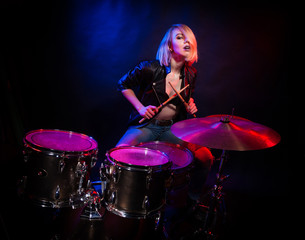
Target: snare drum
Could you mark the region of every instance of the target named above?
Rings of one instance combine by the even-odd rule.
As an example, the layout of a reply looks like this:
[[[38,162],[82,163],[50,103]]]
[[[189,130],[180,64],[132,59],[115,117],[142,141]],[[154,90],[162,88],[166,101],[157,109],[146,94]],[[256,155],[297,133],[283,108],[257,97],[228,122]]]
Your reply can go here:
[[[83,205],[83,199],[89,184],[90,170],[95,164],[97,159],[98,145],[94,139],[83,134],[69,131],[55,130],[47,130],[42,129],[32,131],[26,134],[24,138],[24,159],[26,167],[24,190],[24,195],[40,206],[45,207],[57,208],[66,207],[71,207],[75,208]]]
[[[104,165],[108,183],[106,188],[105,199],[106,205],[108,210],[122,217],[135,218],[144,218],[157,212],[161,209],[165,202],[166,182],[170,176],[170,168],[171,164],[166,154],[159,151],[140,147],[117,147],[105,153],[107,158]]]

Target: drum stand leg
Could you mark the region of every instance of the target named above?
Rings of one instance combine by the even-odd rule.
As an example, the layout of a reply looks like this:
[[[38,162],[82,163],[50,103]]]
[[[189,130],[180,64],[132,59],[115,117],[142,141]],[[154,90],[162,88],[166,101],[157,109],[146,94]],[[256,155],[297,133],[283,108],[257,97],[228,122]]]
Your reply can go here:
[[[224,195],[222,191],[223,187],[223,182],[230,176],[222,174],[224,162],[227,160],[227,156],[225,150],[223,150],[221,155],[219,168],[216,177],[216,183],[211,190],[209,194],[210,199],[209,200],[209,206],[200,203],[196,206],[202,208],[207,211],[204,222],[203,227],[193,233],[196,236],[204,236],[204,239],[211,240],[216,239],[219,233],[219,221],[223,220],[226,215],[226,210],[224,198]]]
[[[104,204],[104,199],[107,182],[106,172],[106,168],[102,165],[101,164],[100,175],[100,181],[95,182],[101,184],[101,191],[102,192],[98,193],[93,189],[91,187],[91,190],[90,195],[88,199],[88,203],[84,209],[82,215],[81,213],[81,218],[91,220],[102,220],[104,213],[102,216],[99,211],[101,209],[101,205]]]
[[[88,198],[87,203],[80,217],[80,218],[88,220],[101,220],[103,216],[101,215],[99,211],[101,207],[101,199],[99,195],[93,190],[92,189]]]

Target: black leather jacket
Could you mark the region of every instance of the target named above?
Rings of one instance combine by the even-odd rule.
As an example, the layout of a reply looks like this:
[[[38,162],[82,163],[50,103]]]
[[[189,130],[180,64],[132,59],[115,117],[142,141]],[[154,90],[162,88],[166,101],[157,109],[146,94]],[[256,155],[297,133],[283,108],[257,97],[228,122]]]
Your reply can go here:
[[[170,71],[170,67],[160,66],[158,59],[153,61],[145,61],[141,62],[138,66],[131,70],[120,79],[118,83],[118,90],[121,91],[125,89],[132,89],[135,93],[138,98],[144,106],[152,105],[154,106],[158,106],[169,98],[165,90],[165,80],[166,76]],[[186,102],[188,102],[194,90],[197,73],[196,69],[194,67],[185,65],[181,70],[181,75],[183,80],[181,87],[182,88],[188,84],[191,86],[181,93]],[[180,110],[177,116],[173,121],[176,122],[187,118],[187,112],[180,99],[177,97],[170,102],[175,105],[181,109]],[[128,125],[140,125],[138,121],[142,118],[135,109],[131,113]],[[150,121],[146,120],[143,125]]]

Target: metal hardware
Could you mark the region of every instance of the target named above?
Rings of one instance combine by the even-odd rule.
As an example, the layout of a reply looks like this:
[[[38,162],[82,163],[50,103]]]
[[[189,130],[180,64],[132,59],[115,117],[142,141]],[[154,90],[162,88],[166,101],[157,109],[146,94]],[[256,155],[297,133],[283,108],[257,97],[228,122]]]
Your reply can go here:
[[[23,150],[23,159],[25,163],[27,163],[29,159],[29,155],[27,151]]]
[[[95,191],[91,191],[88,198],[88,203],[84,209],[80,217],[80,218],[90,220],[101,220],[103,216],[99,213],[99,209],[101,208],[101,200],[99,196]]]
[[[36,174],[38,177],[44,177],[48,175],[47,171],[44,169],[37,169]]]
[[[152,168],[149,168],[147,173],[146,180],[146,189],[149,190],[151,182],[152,182]]]
[[[76,167],[76,171],[75,172],[77,177],[80,177],[78,190],[78,194],[81,194],[83,190],[82,186],[83,186],[84,179],[87,172],[87,169],[88,167],[85,161],[78,161],[78,163]]]
[[[115,204],[117,194],[116,191],[113,191],[110,196],[110,197],[109,201],[110,199],[110,203]]]
[[[76,171],[75,172],[78,177],[84,177],[86,174],[88,166],[87,165],[85,161],[78,161],[78,163],[76,167]]]
[[[142,205],[142,208],[146,210],[147,211],[149,207],[149,205],[150,205],[148,196],[146,195],[144,198]]]
[[[95,166],[98,159],[96,155],[94,155],[91,159],[91,168],[93,168]],[[96,153],[94,154],[97,154],[97,150]]]
[[[161,219],[161,211],[158,211],[155,216],[155,231],[157,231],[160,225]]]
[[[116,167],[113,167],[112,172],[111,170],[109,171],[113,173],[111,175],[113,179],[114,183],[118,183],[119,181],[120,176],[121,172],[121,169]]]
[[[55,193],[55,199],[59,199],[60,195],[60,189],[59,185],[57,185]]]
[[[59,172],[62,173],[64,169],[65,165],[65,163],[64,158],[60,160],[59,163]]]
[[[102,163],[101,165],[100,172],[101,188],[101,195],[102,195],[101,197],[103,198],[105,194],[104,194],[107,187],[108,179],[107,181],[109,174],[109,166]]]

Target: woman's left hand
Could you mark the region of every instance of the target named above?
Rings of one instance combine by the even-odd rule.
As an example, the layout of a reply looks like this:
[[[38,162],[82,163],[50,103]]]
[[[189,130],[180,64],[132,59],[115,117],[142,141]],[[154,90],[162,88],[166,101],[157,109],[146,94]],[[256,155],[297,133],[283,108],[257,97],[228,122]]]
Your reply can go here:
[[[195,103],[194,104],[194,99],[192,98],[191,97],[188,103],[187,113],[188,111],[188,113],[193,114],[197,112],[198,110]]]

